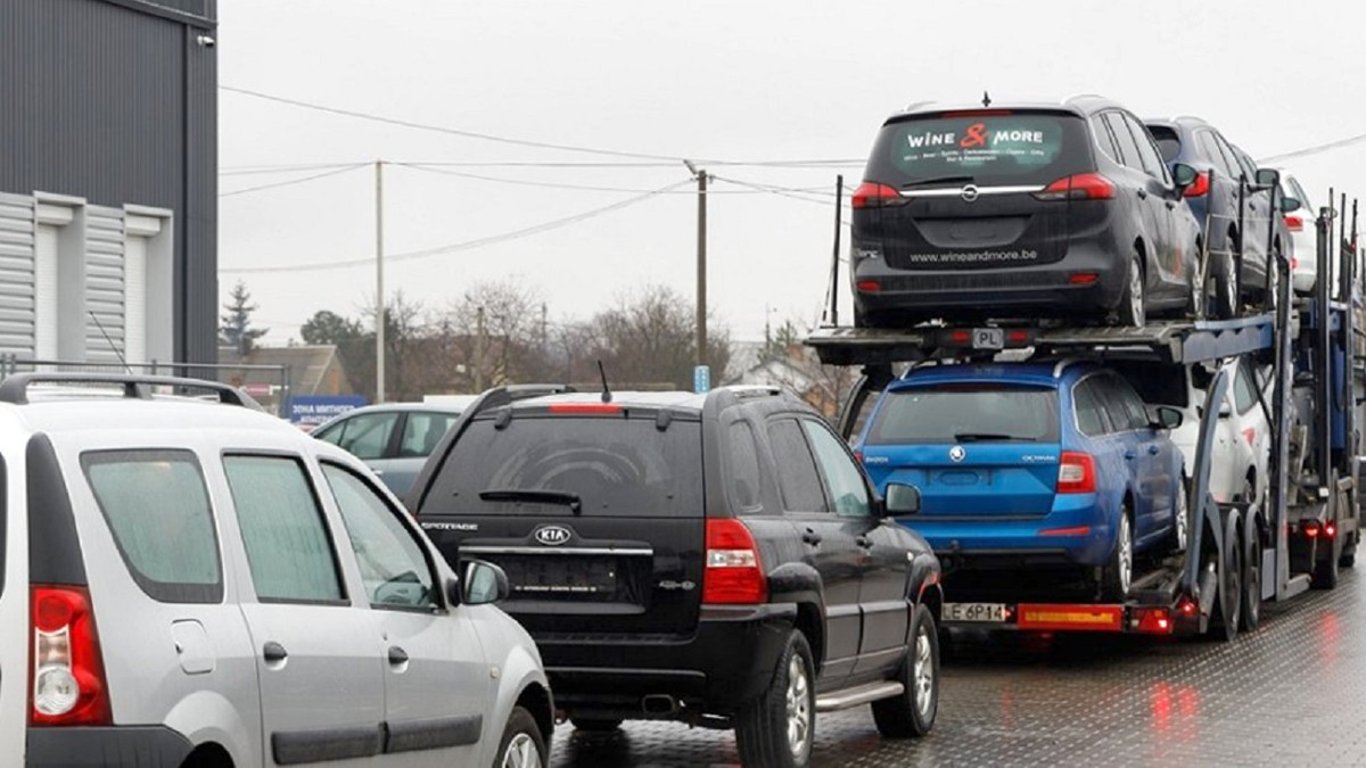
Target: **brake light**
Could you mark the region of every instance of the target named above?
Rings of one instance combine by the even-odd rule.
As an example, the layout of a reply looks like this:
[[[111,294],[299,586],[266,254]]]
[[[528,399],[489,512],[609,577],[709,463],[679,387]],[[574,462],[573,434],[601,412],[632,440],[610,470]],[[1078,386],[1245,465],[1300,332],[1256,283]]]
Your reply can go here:
[[[1303,231],[1304,225],[1303,218],[1296,215],[1288,215],[1290,214],[1284,216],[1284,222],[1288,231],[1293,232],[1299,232]]]
[[[1039,531],[1039,536],[1050,537],[1074,537],[1089,536],[1091,527],[1083,525],[1070,527],[1043,529]]]
[[[1134,624],[1136,630],[1141,633],[1160,634],[1170,634],[1172,630],[1172,621],[1167,607],[1137,609]]]
[[[940,117],[945,119],[1010,116],[1014,112],[1009,109],[979,109],[977,110],[965,110],[945,112]]]
[[[1329,521],[1323,527],[1323,534],[1327,539],[1331,539],[1335,538],[1337,531],[1336,523]]]
[[[31,633],[30,724],[38,726],[73,725],[108,725],[112,719],[101,654],[88,591],[83,587],[36,586],[31,587]]]
[[[547,412],[555,414],[588,415],[613,414],[619,414],[624,411],[621,405],[606,403],[557,403],[547,406]]]
[[[1043,189],[1033,194],[1036,199],[1043,201],[1081,200],[1083,199],[1098,200],[1113,199],[1115,195],[1115,188],[1112,182],[1099,173],[1082,173],[1056,180]]]
[[[1098,281],[1098,273],[1090,272],[1082,272],[1080,273],[1073,273],[1069,278],[1069,283],[1075,285],[1092,285]]]
[[[1061,494],[1084,493],[1091,493],[1096,491],[1096,475],[1094,459],[1091,455],[1080,452],[1064,451],[1061,456],[1059,468],[1057,487],[1057,493]]]
[[[1210,187],[1210,175],[1207,171],[1198,173],[1193,183],[1186,188],[1183,193],[1184,197],[1188,198],[1201,197],[1209,193]]]
[[[1030,331],[1023,329],[1015,329],[1007,332],[1006,339],[1009,343],[1016,344],[1026,344],[1032,342],[1032,335]]]
[[[908,200],[902,197],[897,189],[891,186],[875,182],[865,181],[854,192],[851,199],[853,209],[877,208],[905,204]]]
[[[1304,523],[1302,527],[1302,530],[1307,539],[1316,539],[1320,532],[1320,527],[1317,521],[1310,520]]]
[[[702,603],[707,604],[755,604],[767,602],[768,587],[757,548],[751,534],[743,523],[734,519],[709,519],[706,524],[706,559],[703,577]]]
[[[858,282],[856,286],[858,291],[862,293],[877,293],[880,291],[881,287],[879,282],[875,280],[863,280]]]

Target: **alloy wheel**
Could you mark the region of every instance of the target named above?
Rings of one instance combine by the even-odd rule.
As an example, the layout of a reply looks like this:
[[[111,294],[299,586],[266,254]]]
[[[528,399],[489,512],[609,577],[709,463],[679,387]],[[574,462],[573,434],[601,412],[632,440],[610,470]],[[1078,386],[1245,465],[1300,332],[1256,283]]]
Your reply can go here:
[[[915,649],[913,677],[915,707],[923,719],[928,720],[934,708],[934,680],[935,674],[931,643],[927,629],[922,626],[917,634]]]
[[[540,754],[536,744],[528,733],[518,733],[509,743],[504,753],[501,763],[501,768],[541,768],[542,764]]]
[[[1133,558],[1131,529],[1127,514],[1122,514],[1119,529],[1119,535],[1117,543],[1118,552],[1117,553],[1118,579],[1122,594],[1127,595],[1131,586]]]
[[[1130,268],[1128,294],[1130,303],[1129,316],[1135,320],[1135,327],[1142,327],[1145,322],[1145,316],[1143,290],[1143,276],[1136,258]]]
[[[1189,532],[1189,511],[1188,494],[1183,479],[1179,486],[1174,522],[1176,547],[1177,551],[1183,551],[1187,548]]]
[[[801,657],[794,653],[789,663],[788,672],[787,702],[788,736],[790,752],[795,758],[805,754],[808,748],[811,735],[811,708],[810,685],[806,667]]]

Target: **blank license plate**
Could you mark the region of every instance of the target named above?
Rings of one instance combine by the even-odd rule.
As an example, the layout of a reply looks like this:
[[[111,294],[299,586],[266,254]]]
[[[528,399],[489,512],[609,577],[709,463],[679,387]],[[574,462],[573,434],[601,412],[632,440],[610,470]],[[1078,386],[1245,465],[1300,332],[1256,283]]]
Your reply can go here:
[[[571,556],[544,556],[535,557],[505,558],[500,563],[508,576],[514,599],[530,599],[569,596],[597,599],[608,599],[617,592],[617,558],[582,558]]]
[[[946,603],[943,608],[944,620],[950,622],[979,623],[1002,623],[1006,621],[1005,604],[985,603]]]

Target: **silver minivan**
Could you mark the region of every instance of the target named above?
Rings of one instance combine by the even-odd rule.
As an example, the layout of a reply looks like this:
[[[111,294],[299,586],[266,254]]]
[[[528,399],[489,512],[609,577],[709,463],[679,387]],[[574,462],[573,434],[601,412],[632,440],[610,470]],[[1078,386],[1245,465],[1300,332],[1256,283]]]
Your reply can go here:
[[[186,380],[40,373],[12,376],[0,387],[0,765],[270,766],[315,763],[374,766],[538,766],[546,763],[554,713],[539,653],[520,626],[491,604],[507,593],[507,579],[496,566],[474,561],[452,570],[398,503],[359,460],[251,407],[251,399],[224,385]]]

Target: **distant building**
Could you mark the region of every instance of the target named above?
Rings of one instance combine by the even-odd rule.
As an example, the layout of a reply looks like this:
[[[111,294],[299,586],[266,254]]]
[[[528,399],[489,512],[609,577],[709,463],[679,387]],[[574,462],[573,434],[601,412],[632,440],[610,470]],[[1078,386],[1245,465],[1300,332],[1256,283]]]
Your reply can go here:
[[[214,362],[217,353],[216,0],[6,0],[0,3],[0,354],[26,358],[114,362],[122,354],[131,362]]]
[[[342,357],[335,345],[296,345],[283,347],[255,347],[245,357],[234,347],[221,347],[218,351],[220,367],[218,374],[220,380],[243,389],[264,405],[274,407],[282,404],[285,396],[308,395],[346,395],[353,394]]]

